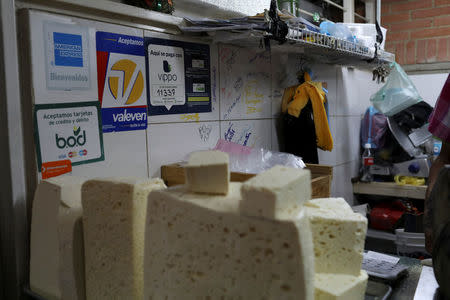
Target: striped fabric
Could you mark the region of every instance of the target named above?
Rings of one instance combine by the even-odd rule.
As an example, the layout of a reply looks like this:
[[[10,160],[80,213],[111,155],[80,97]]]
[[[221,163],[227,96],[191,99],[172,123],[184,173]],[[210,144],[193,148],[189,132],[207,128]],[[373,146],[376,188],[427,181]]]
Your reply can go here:
[[[440,139],[444,142],[450,142],[450,73],[438,99],[434,109],[430,117],[429,122],[429,131],[436,137]]]

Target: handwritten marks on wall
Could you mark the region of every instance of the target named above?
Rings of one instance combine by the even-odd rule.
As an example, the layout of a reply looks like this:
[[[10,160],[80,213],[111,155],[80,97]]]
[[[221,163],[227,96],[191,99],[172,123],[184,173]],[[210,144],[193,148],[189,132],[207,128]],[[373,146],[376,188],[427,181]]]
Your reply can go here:
[[[258,147],[271,148],[271,132],[272,102],[271,104],[272,84],[271,57],[270,53],[257,49],[240,48],[235,46],[225,45],[219,45],[219,57],[220,107],[221,133],[222,139],[243,145],[253,147]]]
[[[212,125],[208,125],[204,124],[198,127],[198,131],[200,136],[200,138],[203,142],[207,142],[209,141],[209,137],[212,130]]]
[[[219,48],[219,56],[220,72],[221,120],[258,119],[271,117],[271,103],[270,99],[271,91],[270,53],[259,50],[247,49],[222,44]]]
[[[205,122],[175,123],[153,124],[149,126],[147,131],[149,148],[148,147],[150,177],[160,176],[160,169],[161,165],[170,164],[176,162],[181,162],[187,158],[189,153],[195,151],[213,149],[220,137],[220,126],[218,120],[213,122]]]
[[[196,114],[181,114],[180,116],[180,120],[183,121],[194,121],[198,122],[200,120],[200,116],[199,113],[194,113]]]
[[[249,120],[227,121],[221,121],[221,138],[225,140],[246,146],[253,147],[271,149],[271,128],[272,120]]]

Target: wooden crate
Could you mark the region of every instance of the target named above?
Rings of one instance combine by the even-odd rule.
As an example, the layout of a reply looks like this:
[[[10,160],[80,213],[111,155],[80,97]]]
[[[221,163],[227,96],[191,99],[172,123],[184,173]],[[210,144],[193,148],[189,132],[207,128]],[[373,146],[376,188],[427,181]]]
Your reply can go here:
[[[332,174],[333,168],[329,166],[313,164],[306,164],[306,168],[311,171],[312,178],[311,182],[312,188],[312,198],[319,198],[330,197],[331,189]],[[185,183],[185,178],[184,169],[181,164],[177,164],[163,165],[161,168],[161,177],[165,182],[167,186],[171,186],[183,184]],[[256,175],[257,174],[252,174],[235,172],[231,172],[231,181],[238,182],[243,182]]]

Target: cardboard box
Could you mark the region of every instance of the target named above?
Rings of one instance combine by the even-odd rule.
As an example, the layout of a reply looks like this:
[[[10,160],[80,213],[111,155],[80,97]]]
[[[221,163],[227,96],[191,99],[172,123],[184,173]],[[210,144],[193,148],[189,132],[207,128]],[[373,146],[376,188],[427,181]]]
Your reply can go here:
[[[306,164],[306,168],[311,171],[312,198],[323,198],[330,197],[333,167],[329,166],[314,164]],[[185,183],[185,178],[184,169],[182,165],[178,163],[167,165],[161,166],[161,176],[167,186],[171,186],[183,184]],[[231,182],[243,182],[256,175],[257,174],[252,174],[236,172],[231,172]]]

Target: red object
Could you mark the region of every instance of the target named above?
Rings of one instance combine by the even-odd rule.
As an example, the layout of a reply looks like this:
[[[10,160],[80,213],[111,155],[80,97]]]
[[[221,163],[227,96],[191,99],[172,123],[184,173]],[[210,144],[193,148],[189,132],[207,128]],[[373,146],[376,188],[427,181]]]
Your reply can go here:
[[[102,102],[103,94],[106,77],[108,62],[109,57],[109,53],[107,52],[101,51],[97,51],[97,70],[98,90],[98,96],[101,106]]]
[[[404,205],[401,201],[395,201],[393,202],[382,203],[372,208],[370,215],[370,227],[374,229],[383,230],[394,230],[398,221],[399,221],[402,216],[406,211],[406,207]]]
[[[439,138],[443,141],[450,142],[450,126],[448,120],[449,120],[450,106],[450,75],[449,75],[445,84],[438,99],[429,121],[429,131],[435,136]]]
[[[364,166],[370,166],[374,164],[374,158],[372,157],[365,157],[364,160]]]
[[[42,173],[42,179],[47,179],[53,177],[55,177],[72,171],[71,161],[69,160],[63,160],[59,161],[47,162],[42,163],[41,171]]]

